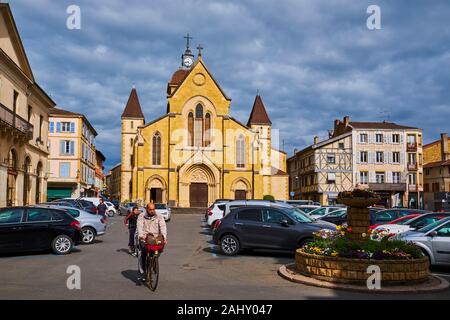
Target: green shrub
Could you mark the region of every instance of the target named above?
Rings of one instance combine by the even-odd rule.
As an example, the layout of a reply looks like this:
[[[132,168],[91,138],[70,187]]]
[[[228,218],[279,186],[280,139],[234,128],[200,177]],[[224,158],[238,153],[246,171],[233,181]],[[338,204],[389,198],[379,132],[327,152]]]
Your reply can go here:
[[[264,195],[263,200],[270,201],[275,201],[275,200],[274,196],[270,195]]]

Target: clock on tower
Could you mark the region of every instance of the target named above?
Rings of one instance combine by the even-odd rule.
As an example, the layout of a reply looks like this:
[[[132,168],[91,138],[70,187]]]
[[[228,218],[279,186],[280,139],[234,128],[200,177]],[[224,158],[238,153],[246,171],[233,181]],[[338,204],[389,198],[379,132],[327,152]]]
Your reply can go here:
[[[188,35],[183,38],[187,39],[186,49],[183,55],[182,56],[182,67],[188,69],[193,65],[194,61],[194,56],[189,48],[190,40],[194,38],[190,37],[189,33],[186,34]]]

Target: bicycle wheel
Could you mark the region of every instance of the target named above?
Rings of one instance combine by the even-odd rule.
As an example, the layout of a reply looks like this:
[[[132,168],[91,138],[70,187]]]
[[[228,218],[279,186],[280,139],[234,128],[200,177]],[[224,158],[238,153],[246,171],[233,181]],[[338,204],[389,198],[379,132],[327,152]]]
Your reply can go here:
[[[147,257],[147,262],[146,269],[147,267],[146,278],[146,283],[149,288],[153,291],[155,291],[157,287],[159,278],[159,263],[158,258],[157,256],[153,256],[151,257]]]

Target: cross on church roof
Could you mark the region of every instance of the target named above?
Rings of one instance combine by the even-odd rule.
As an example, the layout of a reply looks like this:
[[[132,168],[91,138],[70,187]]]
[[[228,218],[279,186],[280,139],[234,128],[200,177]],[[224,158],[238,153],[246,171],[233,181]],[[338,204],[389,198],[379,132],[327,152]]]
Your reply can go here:
[[[202,56],[202,52],[200,52],[204,49],[200,43],[197,47],[198,51],[198,56]]]
[[[187,39],[187,43],[186,48],[189,49],[190,41],[191,39],[192,41],[193,37],[190,37],[189,32],[188,32],[186,36],[183,38]]]

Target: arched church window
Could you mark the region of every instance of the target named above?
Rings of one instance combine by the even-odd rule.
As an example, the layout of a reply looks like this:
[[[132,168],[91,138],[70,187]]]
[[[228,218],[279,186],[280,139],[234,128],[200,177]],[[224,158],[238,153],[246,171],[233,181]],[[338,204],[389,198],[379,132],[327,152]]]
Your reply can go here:
[[[206,147],[210,146],[211,142],[211,117],[210,113],[207,113],[205,116],[205,128],[204,138],[205,136],[204,146]]]
[[[152,164],[155,165],[161,165],[161,136],[159,132],[156,132],[153,137],[152,142]]]
[[[192,112],[190,112],[188,116],[188,138],[189,146],[194,146],[194,117]]]
[[[245,139],[243,135],[241,133],[238,138],[236,142],[236,162],[237,168],[244,168],[245,166]]]
[[[203,145],[203,106],[199,103],[196,107],[195,112],[195,116],[194,141],[194,146],[198,147],[202,147]]]

